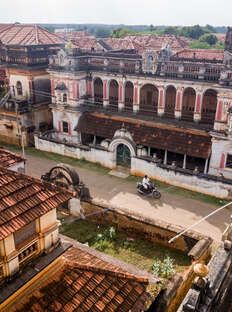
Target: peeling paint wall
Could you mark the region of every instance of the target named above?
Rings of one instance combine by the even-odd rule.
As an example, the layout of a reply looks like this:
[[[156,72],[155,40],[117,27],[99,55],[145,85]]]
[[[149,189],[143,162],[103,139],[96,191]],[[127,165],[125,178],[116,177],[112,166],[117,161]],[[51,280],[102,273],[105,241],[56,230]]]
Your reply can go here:
[[[154,162],[150,162],[136,157],[131,157],[131,175],[142,176],[146,174],[151,178],[179,187],[220,198],[231,199],[232,197],[232,185],[205,179],[190,175],[184,174],[168,169],[164,169],[157,166]],[[35,136],[35,145],[37,149],[75,158],[83,158],[91,162],[99,163],[103,166],[111,169],[116,167],[116,161],[115,152],[92,147],[70,146],[65,145],[65,144],[48,141]]]

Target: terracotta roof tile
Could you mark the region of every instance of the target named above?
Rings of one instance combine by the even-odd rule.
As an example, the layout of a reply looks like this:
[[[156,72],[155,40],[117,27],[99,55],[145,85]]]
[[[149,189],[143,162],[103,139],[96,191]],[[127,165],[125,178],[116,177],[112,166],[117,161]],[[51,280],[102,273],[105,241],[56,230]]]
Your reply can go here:
[[[40,312],[45,311],[65,311],[70,312],[72,311],[85,312],[89,311],[94,312],[112,312],[117,311],[126,312],[130,311],[134,312],[138,312],[144,309],[148,296],[146,289],[149,280],[128,273],[117,267],[106,262],[87,252],[77,248],[72,247],[63,254],[62,262],[56,272],[48,273],[47,279],[43,278],[38,286],[29,296],[25,295],[15,307],[15,311],[35,311]],[[83,258],[88,259],[88,265],[83,264]]]
[[[179,51],[183,49],[188,47],[189,41],[187,38],[174,36],[175,35],[128,35],[130,36],[126,36],[123,38],[108,38],[104,40],[108,45],[112,47],[112,49],[134,49],[138,51],[139,53],[143,53],[144,51],[149,50],[160,51],[165,45],[169,44],[173,52]]]
[[[223,61],[224,55],[224,50],[206,49],[185,49],[183,50],[178,52],[173,56],[176,57],[189,59],[193,59],[193,58],[201,60],[214,60]]]
[[[127,129],[131,134],[135,143],[160,149],[166,149],[175,153],[186,154],[190,156],[197,157],[208,158],[211,152],[211,138],[209,134],[202,130],[188,129],[182,128],[172,125],[163,124],[155,122],[140,120],[133,118],[106,115],[102,113],[84,113],[80,118],[76,129],[82,133],[95,135],[109,139],[112,139],[116,131],[123,127]]]
[[[14,165],[18,163],[24,162],[25,161],[23,157],[19,155],[18,155],[0,147],[0,166],[7,168]]]
[[[0,240],[4,238],[41,216],[53,209],[57,208],[61,205],[69,200],[72,196],[72,194],[64,189],[58,188],[51,184],[43,183],[39,180],[34,178],[8,170],[0,166]]]
[[[64,43],[65,41],[55,34],[50,32],[42,27],[36,25],[26,24],[19,24],[0,24],[0,39],[3,44],[8,45],[20,45],[24,46],[33,45],[50,45],[57,44],[59,45]]]

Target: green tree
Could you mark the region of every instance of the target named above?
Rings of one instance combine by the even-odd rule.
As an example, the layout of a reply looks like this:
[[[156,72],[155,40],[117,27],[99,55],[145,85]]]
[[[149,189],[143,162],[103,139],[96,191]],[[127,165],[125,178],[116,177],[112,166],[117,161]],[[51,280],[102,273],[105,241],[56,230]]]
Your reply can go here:
[[[216,44],[218,41],[217,37],[213,34],[206,34],[202,35],[199,39],[200,42],[205,42],[210,45],[211,45],[211,46]]]
[[[105,38],[110,36],[111,34],[110,30],[106,28],[104,28],[100,27],[102,28],[97,28],[95,32],[95,36],[99,38]]]

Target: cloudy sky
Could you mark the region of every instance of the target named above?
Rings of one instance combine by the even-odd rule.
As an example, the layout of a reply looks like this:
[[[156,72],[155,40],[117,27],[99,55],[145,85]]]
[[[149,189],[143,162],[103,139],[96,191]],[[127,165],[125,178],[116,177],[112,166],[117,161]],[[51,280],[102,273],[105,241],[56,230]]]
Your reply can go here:
[[[232,25],[232,0],[136,0],[44,0],[0,0],[1,4],[0,17],[0,22],[19,22],[58,23],[96,23],[119,24],[138,24],[171,25],[190,25],[199,24],[203,25],[207,24],[218,25]]]

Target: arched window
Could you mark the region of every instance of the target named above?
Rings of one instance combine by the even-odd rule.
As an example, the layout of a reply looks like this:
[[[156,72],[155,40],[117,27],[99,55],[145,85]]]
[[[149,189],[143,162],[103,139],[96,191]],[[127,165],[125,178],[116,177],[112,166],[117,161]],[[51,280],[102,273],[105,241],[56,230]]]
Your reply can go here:
[[[190,121],[192,122],[194,118],[194,113],[196,97],[196,93],[194,89],[189,87],[184,90],[183,98],[182,113],[182,120]]]
[[[67,103],[67,94],[65,92],[63,95],[63,102],[66,103]]]
[[[22,83],[19,81],[17,81],[16,85],[17,95],[19,96],[23,95],[22,87]]]
[[[157,115],[158,107],[158,102],[159,92],[155,85],[150,84],[146,84],[141,88],[140,93],[140,113],[146,115],[151,115],[153,111],[155,115],[156,113]]]
[[[165,116],[169,118],[174,118],[175,116],[175,109],[176,95],[176,91],[175,87],[172,86],[168,86],[166,90],[165,103]]]
[[[201,119],[201,121],[202,123],[211,124],[213,125],[215,120],[215,116],[217,107],[217,93],[215,90],[209,89],[204,93],[202,104]]]
[[[100,78],[96,78],[94,82],[94,98],[95,104],[103,104],[103,83],[101,79]]]

